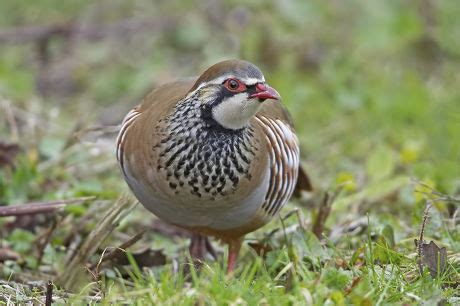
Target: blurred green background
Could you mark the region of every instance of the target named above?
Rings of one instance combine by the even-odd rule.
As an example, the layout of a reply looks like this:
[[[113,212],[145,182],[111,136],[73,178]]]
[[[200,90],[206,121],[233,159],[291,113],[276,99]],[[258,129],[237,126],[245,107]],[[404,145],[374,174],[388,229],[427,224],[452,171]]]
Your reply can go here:
[[[280,92],[283,102],[292,113],[301,142],[303,163],[312,178],[319,199],[321,192],[345,186],[327,223],[329,228],[367,216],[378,226],[393,224],[398,240],[404,239],[407,246],[413,243],[408,239],[417,235],[424,206],[423,197],[414,192],[412,177],[453,196],[460,192],[460,5],[455,1],[444,0],[380,1],[354,0],[346,1],[298,0],[266,1],[207,0],[203,1],[109,1],[9,0],[0,2],[0,142],[19,143],[20,151],[13,168],[0,168],[0,204],[10,204],[36,200],[92,195],[105,199],[115,199],[124,185],[115,162],[113,141],[99,135],[90,141],[75,140],[74,133],[95,126],[119,124],[125,113],[156,85],[173,79],[197,75],[210,65],[222,59],[241,58],[253,62],[262,69],[268,82]],[[431,223],[431,234],[458,253],[460,249],[457,225],[449,232],[441,221]],[[452,216],[455,209],[439,202],[436,211],[439,220]],[[74,207],[71,213],[79,216],[85,213],[85,209]],[[131,219],[145,222],[145,217],[134,214]]]

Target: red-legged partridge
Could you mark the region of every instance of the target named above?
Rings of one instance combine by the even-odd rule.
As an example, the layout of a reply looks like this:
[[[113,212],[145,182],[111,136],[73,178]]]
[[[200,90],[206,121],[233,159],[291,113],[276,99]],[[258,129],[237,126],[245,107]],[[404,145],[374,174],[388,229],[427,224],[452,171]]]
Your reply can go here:
[[[163,220],[189,230],[198,235],[214,236],[229,244],[227,271],[233,271],[244,235],[261,227],[275,216],[295,191],[311,189],[309,179],[300,166],[298,141],[288,112],[279,102],[280,96],[276,90],[268,86],[260,69],[251,63],[240,60],[227,60],[216,64],[208,69],[197,79],[191,79],[162,85],[146,96],[141,104],[129,112],[123,122],[117,141],[117,158],[125,179],[134,194],[145,207]],[[191,253],[196,248],[192,240]]]

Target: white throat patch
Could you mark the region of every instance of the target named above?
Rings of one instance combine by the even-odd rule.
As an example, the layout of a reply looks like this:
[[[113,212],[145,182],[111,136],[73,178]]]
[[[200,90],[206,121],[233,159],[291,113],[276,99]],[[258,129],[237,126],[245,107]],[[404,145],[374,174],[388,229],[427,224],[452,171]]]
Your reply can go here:
[[[241,93],[225,99],[218,105],[213,108],[212,111],[213,118],[224,128],[237,130],[247,126],[251,118],[256,114],[262,104],[256,99],[248,99],[247,93]]]

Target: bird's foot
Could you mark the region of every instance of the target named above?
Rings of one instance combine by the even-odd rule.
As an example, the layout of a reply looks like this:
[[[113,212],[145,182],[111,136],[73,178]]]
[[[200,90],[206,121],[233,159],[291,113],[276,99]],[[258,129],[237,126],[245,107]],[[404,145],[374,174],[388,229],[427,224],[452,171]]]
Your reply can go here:
[[[206,255],[209,254],[215,261],[217,258],[217,253],[207,237],[203,235],[193,233],[191,238],[191,242],[189,248],[189,252],[195,268],[199,269],[202,265],[203,261],[206,259]]]

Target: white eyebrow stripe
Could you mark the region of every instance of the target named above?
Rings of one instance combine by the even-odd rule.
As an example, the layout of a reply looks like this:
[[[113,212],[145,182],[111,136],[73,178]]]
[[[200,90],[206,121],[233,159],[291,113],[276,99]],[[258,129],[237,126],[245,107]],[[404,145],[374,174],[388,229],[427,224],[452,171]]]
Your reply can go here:
[[[230,78],[238,78],[231,74],[228,74],[212,80],[208,82],[204,82],[200,84],[197,88],[197,90],[209,84],[221,84],[226,80]],[[265,80],[263,76],[261,79],[257,78],[249,78],[239,79],[247,85],[251,86],[256,84],[265,82]]]
[[[264,78],[262,79],[250,78],[246,78],[248,79],[244,79],[244,83],[249,86],[254,85],[258,83],[262,83],[266,81],[265,80]]]

